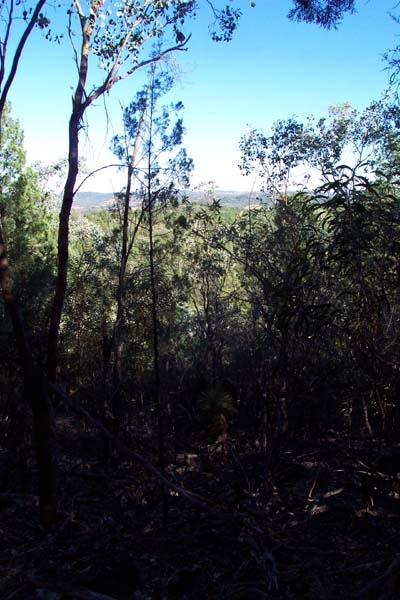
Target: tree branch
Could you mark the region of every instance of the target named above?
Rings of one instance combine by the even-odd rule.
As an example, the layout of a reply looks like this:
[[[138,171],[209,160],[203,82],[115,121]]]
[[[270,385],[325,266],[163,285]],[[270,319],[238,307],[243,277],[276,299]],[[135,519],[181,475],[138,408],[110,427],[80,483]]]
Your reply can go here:
[[[14,1],[11,0],[10,7],[8,14],[8,18],[6,31],[3,43],[0,44],[0,61],[1,65],[0,72],[0,90],[2,85],[4,77],[5,71],[5,65],[6,57],[8,42],[12,24],[13,16],[14,5]]]
[[[167,49],[159,53],[158,56],[153,57],[140,62],[122,75],[116,76],[118,72],[119,66],[114,70],[116,63],[113,66],[103,83],[103,84],[90,93],[83,105],[83,110],[86,110],[86,108],[107,91],[116,83],[128,77],[138,70],[150,64],[159,62],[163,57],[172,52],[179,51],[187,51],[186,46],[191,37],[191,33],[183,42]],[[114,72],[114,78],[111,78],[111,72]]]
[[[86,181],[91,177],[97,173],[108,168],[116,167],[121,168],[121,167],[125,168],[127,166],[126,165],[119,163],[114,163],[116,164],[111,164],[105,165],[94,170],[87,175],[78,186],[74,191],[73,193],[74,197],[79,191]]]
[[[39,0],[25,29],[21,37],[15,52],[10,71],[3,89],[0,96],[0,116],[3,114],[4,108],[10,88],[15,77],[20,59],[26,42],[35,25],[41,10],[47,0]]]

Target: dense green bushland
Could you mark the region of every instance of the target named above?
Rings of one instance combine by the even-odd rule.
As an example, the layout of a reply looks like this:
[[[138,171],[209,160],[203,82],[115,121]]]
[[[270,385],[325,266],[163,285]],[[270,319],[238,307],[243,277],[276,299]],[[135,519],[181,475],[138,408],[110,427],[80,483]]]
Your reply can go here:
[[[166,433],[198,427],[204,416],[202,408],[207,400],[215,414],[222,412],[241,428],[257,428],[268,444],[276,444],[283,436],[308,437],[333,429],[343,433],[391,436],[399,432],[400,422],[397,399],[399,384],[399,230],[400,202],[397,186],[382,175],[372,183],[349,168],[342,167],[334,180],[314,193],[292,194],[286,201],[247,210],[222,209],[216,199],[207,208],[169,201],[155,210],[154,252],[158,301],[159,361],[162,403],[170,421]],[[59,380],[64,387],[78,394],[85,406],[99,416],[113,410],[115,345],[118,278],[121,250],[121,200],[110,211],[83,215],[77,212],[72,219],[70,277],[61,331]],[[40,192],[35,174],[24,169],[22,161],[3,201],[3,219],[18,288],[38,361],[44,346],[54,268],[54,245],[53,216]],[[139,413],[151,419],[155,409],[151,295],[148,237],[148,216],[137,207],[129,212],[130,226],[139,226],[126,269],[124,329],[121,333],[121,377],[118,383],[122,405],[121,418],[126,425]],[[4,314],[1,323],[3,358],[1,373],[2,427],[13,429],[10,407],[18,406],[18,370],[11,329]],[[24,194],[17,193],[23,212],[11,195],[23,186]]]

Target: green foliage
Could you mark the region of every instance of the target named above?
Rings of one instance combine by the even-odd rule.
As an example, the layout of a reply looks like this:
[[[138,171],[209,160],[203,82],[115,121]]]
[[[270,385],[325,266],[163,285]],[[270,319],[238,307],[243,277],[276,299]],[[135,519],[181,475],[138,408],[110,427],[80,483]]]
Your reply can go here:
[[[0,184],[2,196],[11,193],[21,171],[25,165],[25,152],[23,146],[23,133],[18,121],[13,119],[10,114],[11,110],[10,105],[7,104],[3,113],[1,125],[0,156]],[[5,210],[5,199],[2,197],[2,210]]]
[[[350,157],[359,174],[374,179],[378,170],[395,174],[399,171],[400,109],[398,104],[388,92],[382,100],[372,102],[363,112],[357,112],[347,103],[331,107],[326,118],[316,119],[310,115],[303,124],[295,118],[277,121],[269,134],[253,129],[241,138],[240,146],[242,155],[241,169],[247,174],[255,171],[262,178],[264,190],[277,199],[286,199],[290,191],[298,189],[309,189],[324,182],[337,180],[340,176],[340,168],[344,161],[344,156]]]
[[[6,106],[2,121],[2,135],[0,147],[1,168],[0,177],[0,213],[1,225],[7,245],[15,291],[32,313],[43,301],[47,294],[54,257],[55,243],[54,222],[48,206],[46,196],[40,188],[37,174],[33,169],[26,167],[23,145],[23,134],[19,123],[10,116],[10,107]]]
[[[315,193],[289,194],[286,202],[239,211],[224,209],[216,199],[207,206],[180,205],[156,210],[154,255],[158,289],[157,316],[161,381],[165,382],[164,396],[171,394],[185,405],[187,414],[196,414],[204,426],[217,414],[236,415],[236,401],[241,414],[259,424],[266,411],[268,423],[282,422],[284,414],[289,432],[298,435],[317,434],[321,428],[334,427],[362,432],[367,416],[374,431],[389,432],[400,424],[396,414],[396,391],[400,383],[397,365],[400,361],[400,311],[398,258],[400,254],[400,199],[391,172],[383,174],[373,183],[350,167],[338,167],[336,176]],[[87,389],[105,389],[107,354],[117,313],[115,291],[117,287],[120,256],[120,216],[118,210],[74,216],[71,226],[71,275],[62,332],[62,366]],[[149,276],[147,222],[144,218],[126,265],[125,323],[120,338],[123,344],[121,385],[126,406],[154,407],[153,382],[151,291]],[[21,178],[21,188],[27,192],[14,198],[18,209],[8,225],[14,243],[34,256],[41,256],[40,244],[32,245],[47,231],[33,209],[34,178]],[[31,258],[16,259],[22,275]],[[132,227],[141,212],[132,208],[129,216]],[[27,230],[21,220],[15,227],[14,218],[26,215]],[[35,290],[38,281],[27,281],[28,290]]]
[[[230,394],[226,392],[220,387],[216,386],[205,391],[200,394],[197,405],[200,422],[204,425],[208,425],[217,414],[222,414],[227,418],[237,415],[237,410],[234,404],[234,402]]]

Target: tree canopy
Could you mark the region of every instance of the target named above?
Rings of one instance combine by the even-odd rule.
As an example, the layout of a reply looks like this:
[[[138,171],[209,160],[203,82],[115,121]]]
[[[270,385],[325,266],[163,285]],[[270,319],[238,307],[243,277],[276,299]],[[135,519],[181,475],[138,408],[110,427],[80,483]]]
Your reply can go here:
[[[314,23],[328,29],[335,27],[339,24],[345,14],[354,12],[355,8],[355,0],[293,0],[294,7],[289,11],[289,18],[299,21],[304,21],[310,23]]]

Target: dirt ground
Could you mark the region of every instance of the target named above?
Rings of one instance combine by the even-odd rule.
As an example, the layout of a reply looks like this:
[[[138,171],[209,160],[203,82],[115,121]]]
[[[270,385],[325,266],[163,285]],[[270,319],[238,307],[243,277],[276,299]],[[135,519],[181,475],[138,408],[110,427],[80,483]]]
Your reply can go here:
[[[9,451],[0,453],[0,599],[5,600],[32,599],[55,600],[69,599],[86,600],[218,599],[350,599],[358,597],[363,588],[384,574],[398,552],[400,513],[400,448],[389,448],[376,441],[350,440],[334,436],[309,442],[289,442],[281,448],[274,473],[267,473],[265,455],[245,433],[229,433],[226,445],[220,447],[195,434],[176,455],[172,454],[167,474],[171,481],[198,496],[210,506],[210,511],[198,509],[177,492],[168,492],[169,515],[167,524],[162,523],[160,485],[132,460],[114,455],[107,464],[100,456],[101,442],[93,432],[74,432],[72,423],[67,420],[59,425],[57,457],[58,473],[59,520],[51,530],[45,530],[40,523],[35,494],[35,473],[22,489]],[[390,581],[384,578],[362,598],[400,598],[399,576],[395,573]],[[144,441],[131,441],[138,451],[151,453]]]

